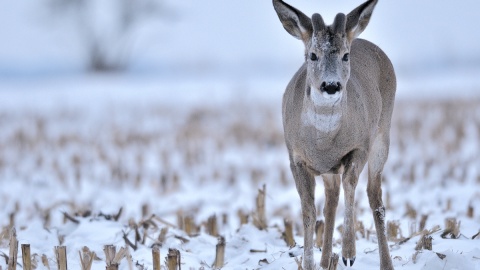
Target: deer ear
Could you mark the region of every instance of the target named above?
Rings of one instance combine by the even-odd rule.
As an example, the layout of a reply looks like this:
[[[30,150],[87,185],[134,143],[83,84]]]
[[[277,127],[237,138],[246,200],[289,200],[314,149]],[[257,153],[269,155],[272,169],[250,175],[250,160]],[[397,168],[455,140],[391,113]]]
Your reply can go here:
[[[311,37],[313,32],[311,19],[304,14],[300,11],[284,2],[281,0],[273,0],[273,5],[276,12],[280,20],[287,32],[298,39],[302,40],[305,44]]]
[[[364,31],[367,26],[369,22],[374,9],[378,1],[379,0],[369,0],[356,8],[347,15],[346,30],[348,38],[350,42],[357,37]]]

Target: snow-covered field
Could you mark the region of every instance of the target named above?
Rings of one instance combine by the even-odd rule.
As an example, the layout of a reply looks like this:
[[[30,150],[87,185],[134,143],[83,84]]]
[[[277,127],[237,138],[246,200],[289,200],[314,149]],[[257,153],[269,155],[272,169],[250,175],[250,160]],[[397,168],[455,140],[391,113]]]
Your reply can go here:
[[[30,244],[37,269],[56,269],[54,246],[66,245],[69,269],[80,269],[79,251],[85,246],[98,254],[92,269],[105,269],[103,245],[127,246],[130,256],[121,261],[120,269],[153,269],[151,251],[153,245],[160,246],[162,267],[169,248],[177,248],[181,254],[182,269],[210,269],[215,259],[216,237],[208,234],[206,227],[208,218],[216,214],[219,234],[226,239],[225,269],[297,269],[303,242],[299,200],[290,172],[282,132],[280,106],[284,83],[258,82],[254,84],[234,85],[217,81],[202,83],[167,83],[150,77],[89,76],[32,82],[5,81],[1,83],[0,108],[0,269],[7,269],[9,226],[15,226],[20,244]],[[390,156],[384,175],[384,199],[387,205],[387,221],[400,224],[398,234],[391,236],[390,246],[395,269],[443,269],[480,270],[480,100],[476,97],[467,99],[415,100],[413,94],[398,100],[393,120]],[[380,269],[372,217],[365,192],[366,180],[364,173],[357,189],[357,217],[358,221],[357,258],[353,270]],[[258,191],[266,184],[266,209],[267,229],[259,230],[252,223]],[[416,251],[422,217],[427,216],[424,228],[433,238],[433,249]],[[293,222],[296,247],[289,248],[282,237],[285,217]],[[460,231],[443,236],[448,218],[455,218]],[[316,192],[317,209],[323,208],[323,184],[319,179]],[[336,225],[342,225],[344,207],[341,199],[337,213]],[[336,230],[334,252],[340,252],[341,232]],[[249,216],[248,224],[240,225],[240,212]],[[164,239],[158,239],[163,228],[168,228]],[[321,251],[316,248],[315,259],[319,264]],[[48,258],[48,267],[41,262],[43,254]],[[193,220],[188,226],[179,220]],[[113,218],[121,210],[118,219]]]
[[[162,268],[169,248],[179,249],[183,269],[212,269],[218,237],[208,234],[215,214],[219,234],[226,239],[225,269],[298,269],[303,243],[300,204],[290,171],[283,139],[280,108],[283,91],[290,77],[303,60],[303,45],[284,31],[269,1],[161,1],[165,8],[161,17],[138,26],[126,44],[131,46],[129,69],[124,74],[86,74],[88,40],[82,35],[85,25],[79,24],[71,14],[52,13],[46,6],[47,1],[6,1],[0,10],[0,99],[0,270],[7,269],[10,228],[15,227],[20,244],[29,244],[36,269],[57,269],[54,246],[67,246],[68,269],[80,269],[79,251],[86,247],[98,254],[92,269],[105,269],[104,245],[128,248],[128,256],[121,261],[120,269],[152,269],[152,246],[160,246]],[[376,42],[391,57],[398,75],[397,103],[393,121],[390,157],[384,172],[384,198],[387,203],[387,220],[393,225],[390,240],[391,252],[396,269],[451,270],[480,270],[480,84],[479,31],[471,31],[471,25],[478,25],[478,1],[380,1],[368,29],[360,36]],[[365,192],[367,180],[363,174],[356,193],[358,226],[357,258],[353,270],[380,269],[372,217]],[[305,13],[321,12],[330,23],[337,11],[347,12],[360,4],[361,0],[335,1],[291,0]],[[91,8],[86,22],[96,36],[108,38],[118,26],[115,9]],[[256,196],[265,184],[267,229],[259,230],[253,223],[256,212]],[[292,221],[296,245],[291,248],[284,242],[285,218]],[[414,249],[424,232],[433,238],[432,251]],[[316,193],[317,209],[323,208],[323,184],[319,178]],[[342,225],[344,208],[341,200],[337,213],[336,226]],[[336,230],[334,252],[340,252],[341,230]],[[114,51],[119,40],[112,39],[103,45]],[[459,226],[448,235],[446,219]],[[89,4],[119,4],[116,0],[93,1]],[[319,263],[321,250],[315,249],[315,261]],[[246,216],[249,222],[240,225]]]

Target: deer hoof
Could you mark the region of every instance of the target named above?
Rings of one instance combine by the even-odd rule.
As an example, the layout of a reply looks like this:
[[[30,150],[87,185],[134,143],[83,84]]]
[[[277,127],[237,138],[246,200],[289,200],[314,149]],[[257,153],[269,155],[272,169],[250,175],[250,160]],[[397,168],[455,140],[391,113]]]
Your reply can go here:
[[[348,258],[342,257],[342,260],[345,266],[348,266],[346,267],[351,266],[349,267],[353,266],[353,265],[355,261],[356,257],[350,258]]]

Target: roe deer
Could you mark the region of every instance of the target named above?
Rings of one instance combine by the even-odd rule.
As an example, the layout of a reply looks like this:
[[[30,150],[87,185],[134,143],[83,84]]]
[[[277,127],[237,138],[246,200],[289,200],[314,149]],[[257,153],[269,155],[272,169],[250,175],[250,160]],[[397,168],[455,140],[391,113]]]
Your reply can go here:
[[[390,127],[396,89],[396,79],[393,67],[389,59],[381,49],[372,43],[357,37],[367,26],[378,0],[370,0],[359,6],[347,15],[341,13],[337,14],[332,25],[325,25],[320,14],[313,14],[311,19],[295,8],[280,0],[273,0],[273,5],[285,29],[293,36],[303,41],[305,48],[305,62],[295,74],[288,85],[283,97],[283,122],[286,145],[289,153],[291,169],[301,201],[304,230],[304,269],[314,269],[313,246],[313,236],[316,220],[316,212],[314,200],[315,176],[321,174],[325,187],[325,205],[323,211],[325,219],[324,239],[320,266],[327,269],[332,250],[332,242],[335,217],[339,197],[340,181],[343,186],[345,197],[344,229],[342,243],[343,264],[352,266],[356,257],[355,234],[355,208],[354,197],[359,175],[368,161],[368,183],[367,192],[377,233],[380,259],[380,270],[393,270],[385,233],[385,208],[382,201],[381,178],[383,168],[388,156]]]

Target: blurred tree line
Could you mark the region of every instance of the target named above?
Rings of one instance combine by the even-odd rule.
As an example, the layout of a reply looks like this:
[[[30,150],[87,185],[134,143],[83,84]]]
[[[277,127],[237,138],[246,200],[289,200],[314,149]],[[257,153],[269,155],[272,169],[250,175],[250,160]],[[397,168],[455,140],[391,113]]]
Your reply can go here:
[[[149,22],[160,19],[168,13],[162,0],[46,0],[48,8],[54,16],[70,21],[81,36],[82,46],[85,50],[89,70],[97,72],[118,71],[124,70],[128,66],[133,44],[138,33],[142,28],[147,27]]]

